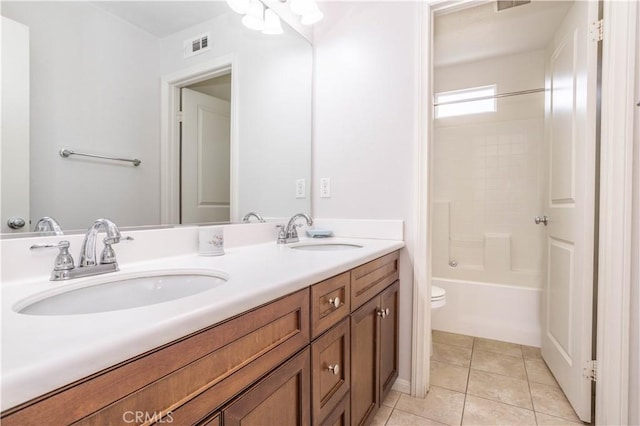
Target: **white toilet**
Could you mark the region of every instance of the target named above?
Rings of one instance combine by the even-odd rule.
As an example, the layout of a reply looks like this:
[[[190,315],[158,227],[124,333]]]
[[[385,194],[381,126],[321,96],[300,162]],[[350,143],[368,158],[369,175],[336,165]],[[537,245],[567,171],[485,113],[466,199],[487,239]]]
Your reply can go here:
[[[431,295],[431,309],[437,309],[446,305],[446,291],[441,288],[436,286],[432,286]]]
[[[440,308],[446,305],[446,291],[439,287],[432,285],[431,296],[431,307],[432,311]],[[433,355],[433,339],[432,337],[431,342],[430,354]]]

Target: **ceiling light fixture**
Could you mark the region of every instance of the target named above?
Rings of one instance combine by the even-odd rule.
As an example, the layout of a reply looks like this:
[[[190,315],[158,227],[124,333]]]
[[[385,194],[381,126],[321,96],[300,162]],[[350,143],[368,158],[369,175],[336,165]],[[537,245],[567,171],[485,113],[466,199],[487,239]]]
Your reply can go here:
[[[225,0],[230,8],[235,12],[243,15],[242,22],[245,26],[253,30],[261,31],[265,34],[271,35],[283,33],[280,17],[272,10],[263,3],[263,0]],[[293,14],[297,15],[301,17],[301,24],[306,25],[313,25],[323,19],[324,15],[319,8],[316,0],[289,0],[289,6]],[[280,0],[283,4],[288,0]]]
[[[227,3],[232,10],[237,13],[242,14],[246,14],[249,8],[250,0],[226,0]]]
[[[283,28],[282,28],[279,16],[271,9],[266,9],[264,16],[264,27],[262,33],[269,35],[277,35],[283,33]]]
[[[264,6],[260,0],[251,0],[248,10],[246,14],[242,19],[242,23],[248,28],[254,30],[260,31],[263,30],[265,24],[264,19]]]

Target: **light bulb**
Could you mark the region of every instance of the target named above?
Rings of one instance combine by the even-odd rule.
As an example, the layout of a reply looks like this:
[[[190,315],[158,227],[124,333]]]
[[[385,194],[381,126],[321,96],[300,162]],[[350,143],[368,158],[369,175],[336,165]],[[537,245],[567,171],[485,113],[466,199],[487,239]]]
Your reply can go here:
[[[249,8],[250,0],[226,0],[227,3],[231,9],[235,12],[241,14],[246,14]]]
[[[283,32],[279,16],[275,12],[270,9],[266,9],[264,16],[264,27],[261,33],[272,35],[282,34]]]
[[[314,10],[314,5],[316,9],[317,7],[313,0],[292,0],[290,4],[291,11],[295,14],[301,16],[309,13]]]
[[[264,7],[262,3],[258,0],[251,0],[247,14],[242,18],[242,22],[246,27],[251,29],[261,31],[264,27]]]
[[[301,22],[304,25],[312,25],[318,22],[323,19],[324,15],[319,9],[316,3],[313,1],[312,6],[308,12],[302,15]]]

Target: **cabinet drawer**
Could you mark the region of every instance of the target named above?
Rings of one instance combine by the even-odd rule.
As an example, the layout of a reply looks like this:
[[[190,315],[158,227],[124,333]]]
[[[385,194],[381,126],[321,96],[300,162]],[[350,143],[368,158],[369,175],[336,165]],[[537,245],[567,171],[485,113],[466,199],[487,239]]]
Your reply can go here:
[[[322,426],[350,426],[350,406],[349,402],[350,398],[348,393],[336,406],[332,412],[319,424]]]
[[[222,323],[216,325],[101,372],[40,398],[37,402],[26,405],[3,415],[2,425],[17,425],[66,424],[99,425],[134,424],[123,417],[128,412],[139,412],[158,417],[171,412],[175,424],[191,424],[197,422],[304,346],[309,343],[309,290],[305,289]],[[199,397],[206,394],[204,405]],[[192,402],[185,404],[189,399],[196,397]],[[175,409],[183,404],[185,409]]]
[[[399,255],[397,251],[353,269],[351,272],[351,309],[355,310],[399,278]]]
[[[224,426],[248,426],[285,425],[290,426],[310,424],[310,370],[309,349],[307,348],[263,379],[222,410],[223,422]]]
[[[346,317],[344,320],[313,342],[311,346],[312,356],[312,393],[313,423],[317,425],[325,418],[348,392],[350,385],[350,334],[349,321]]]
[[[314,338],[318,336],[345,317],[350,313],[350,271],[342,274],[312,286],[311,289],[311,323],[312,335]]]

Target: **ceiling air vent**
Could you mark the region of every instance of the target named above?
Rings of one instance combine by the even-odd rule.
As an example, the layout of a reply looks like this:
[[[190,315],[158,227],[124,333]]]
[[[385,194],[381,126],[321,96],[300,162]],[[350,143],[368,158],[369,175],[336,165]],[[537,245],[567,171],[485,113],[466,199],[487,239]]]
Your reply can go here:
[[[209,33],[207,33],[191,39],[185,40],[184,45],[184,56],[185,58],[200,54],[205,52],[209,50]]]
[[[496,12],[498,12],[518,6],[520,6],[526,4],[531,3],[531,0],[497,0],[496,3]]]

